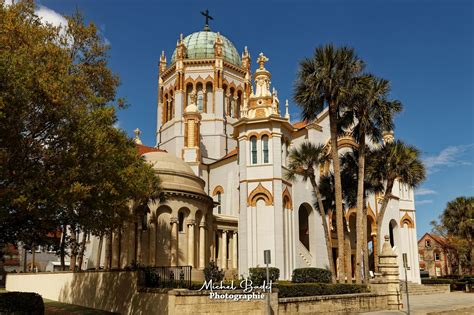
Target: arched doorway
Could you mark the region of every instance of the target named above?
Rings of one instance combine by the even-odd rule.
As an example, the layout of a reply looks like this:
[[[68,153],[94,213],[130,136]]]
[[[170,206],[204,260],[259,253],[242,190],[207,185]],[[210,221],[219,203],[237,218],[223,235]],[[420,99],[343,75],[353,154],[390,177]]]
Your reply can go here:
[[[310,238],[309,217],[310,213],[307,207],[303,204],[302,204],[299,209],[298,214],[298,219],[299,219],[298,223],[299,239],[300,241],[309,252],[310,250]]]

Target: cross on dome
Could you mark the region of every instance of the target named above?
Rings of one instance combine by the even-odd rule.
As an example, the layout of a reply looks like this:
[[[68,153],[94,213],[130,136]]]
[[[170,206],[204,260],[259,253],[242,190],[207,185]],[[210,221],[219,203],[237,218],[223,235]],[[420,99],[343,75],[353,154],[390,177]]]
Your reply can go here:
[[[213,17],[209,15],[209,12],[207,8],[206,11],[201,11],[201,13],[205,18],[205,22],[204,31],[208,31],[210,30],[209,25],[209,20],[213,20]]]

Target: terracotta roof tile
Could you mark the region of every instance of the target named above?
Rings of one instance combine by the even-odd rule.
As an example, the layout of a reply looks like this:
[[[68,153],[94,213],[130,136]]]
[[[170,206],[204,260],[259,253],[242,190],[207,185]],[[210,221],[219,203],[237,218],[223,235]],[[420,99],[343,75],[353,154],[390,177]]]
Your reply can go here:
[[[137,151],[140,156],[147,153],[152,152],[165,152],[167,151],[156,148],[147,146],[140,144],[135,144]]]
[[[305,127],[309,124],[308,121],[299,121],[301,122],[297,122],[293,124],[293,127],[297,129],[301,129]]]

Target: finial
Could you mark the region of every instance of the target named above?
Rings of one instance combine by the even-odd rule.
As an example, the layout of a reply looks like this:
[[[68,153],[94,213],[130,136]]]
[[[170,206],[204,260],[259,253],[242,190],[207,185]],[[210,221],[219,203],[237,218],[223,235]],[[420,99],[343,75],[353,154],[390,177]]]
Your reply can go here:
[[[180,36],[180,42],[184,41],[183,40],[183,33],[181,33]]]
[[[213,17],[209,15],[209,11],[207,8],[206,11],[201,11],[201,13],[205,18],[205,22],[204,31],[210,31],[209,24],[209,20],[213,20]]]
[[[257,59],[257,63],[259,63],[260,67],[259,69],[262,70],[266,69],[264,67],[265,62],[269,61],[269,59],[265,56],[264,55],[262,51],[259,55],[259,58]]]
[[[394,133],[391,129],[390,131],[384,131],[382,134],[383,142],[384,144],[393,143],[394,139]]]
[[[288,99],[286,99],[285,106],[285,118],[289,120],[290,118],[289,110],[289,106]]]
[[[166,62],[166,58],[164,50],[163,50],[160,57],[160,62]]]
[[[139,136],[141,133],[140,129],[138,128],[137,127],[134,131],[135,136],[134,141],[135,144],[142,144],[142,142],[139,137]]]
[[[388,242],[390,238],[389,235],[385,235],[384,238],[385,242]]]

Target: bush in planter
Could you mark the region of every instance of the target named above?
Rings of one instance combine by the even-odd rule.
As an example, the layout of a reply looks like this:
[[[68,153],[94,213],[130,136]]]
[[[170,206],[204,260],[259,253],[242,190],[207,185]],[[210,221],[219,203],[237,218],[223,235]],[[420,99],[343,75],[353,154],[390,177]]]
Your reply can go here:
[[[3,293],[0,293],[0,314],[20,314],[43,315],[44,313],[44,305],[42,297],[38,293],[16,292],[7,292]]]
[[[350,294],[368,292],[366,285],[346,284],[341,283],[339,284],[315,283],[280,283],[274,286],[278,289],[278,298],[310,296],[327,295]]]
[[[208,265],[204,268],[204,272],[205,280],[208,281],[212,280],[214,282],[219,282],[223,280],[225,274],[224,270],[219,270],[218,266],[217,265],[214,261],[210,261]]]
[[[298,268],[293,270],[292,278],[292,282],[297,283],[331,283],[331,272],[328,270],[320,268]]]
[[[249,268],[249,278],[252,282],[252,285],[262,285],[264,280],[265,282],[266,280],[266,268],[258,267],[254,267],[256,268]],[[279,279],[280,271],[278,268],[274,267],[269,267],[269,277],[270,281],[275,282]]]

